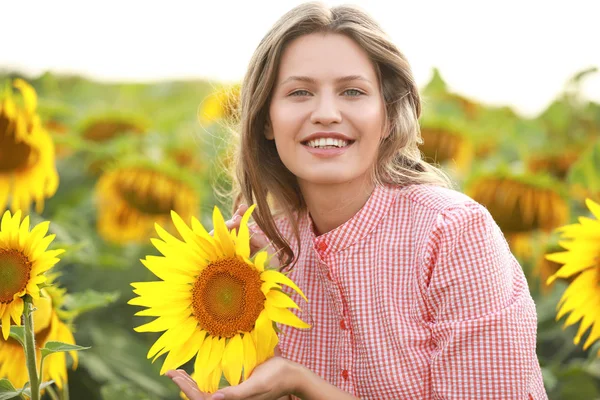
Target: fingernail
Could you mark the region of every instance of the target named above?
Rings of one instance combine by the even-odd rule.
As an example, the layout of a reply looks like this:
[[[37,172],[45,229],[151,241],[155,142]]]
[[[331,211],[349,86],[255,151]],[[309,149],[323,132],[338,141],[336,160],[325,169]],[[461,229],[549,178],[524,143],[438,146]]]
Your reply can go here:
[[[235,215],[233,219],[235,221],[237,221],[241,219],[242,217],[239,215]]]
[[[213,400],[223,400],[225,397],[225,395],[221,393],[216,393],[210,398]]]

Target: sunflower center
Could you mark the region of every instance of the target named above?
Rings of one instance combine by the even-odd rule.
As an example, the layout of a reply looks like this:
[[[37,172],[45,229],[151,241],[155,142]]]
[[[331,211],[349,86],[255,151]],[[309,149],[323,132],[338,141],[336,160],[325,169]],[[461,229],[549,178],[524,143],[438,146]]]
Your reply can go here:
[[[0,249],[0,303],[8,303],[12,301],[14,294],[18,293],[25,289],[29,280],[32,267],[31,263],[28,259],[22,252],[12,249]]]
[[[249,332],[254,328],[254,324],[260,313],[264,308],[265,297],[261,290],[262,281],[258,271],[247,264],[235,258],[230,258],[217,261],[209,265],[198,277],[194,285],[192,303],[194,314],[203,329],[212,335],[229,338],[240,332]]]
[[[168,180],[156,173],[143,171],[122,178],[118,184],[118,190],[123,199],[133,208],[143,213],[153,215],[168,215],[171,210],[175,208],[173,198],[178,193],[173,193],[174,186],[170,180]],[[133,177],[137,179],[130,179]]]
[[[36,156],[29,145],[23,142],[17,142],[15,139],[14,124],[15,122],[10,120],[4,113],[0,113],[0,173],[6,172],[10,172],[27,167],[30,163],[32,157]]]
[[[84,131],[83,135],[86,139],[97,142],[103,142],[111,139],[122,133],[129,132],[142,133],[143,129],[131,123],[114,121],[99,121],[90,126]]]

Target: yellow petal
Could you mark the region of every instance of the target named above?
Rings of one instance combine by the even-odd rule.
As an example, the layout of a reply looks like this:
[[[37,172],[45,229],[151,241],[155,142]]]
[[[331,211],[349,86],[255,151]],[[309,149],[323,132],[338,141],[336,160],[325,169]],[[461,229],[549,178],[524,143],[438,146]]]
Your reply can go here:
[[[267,293],[266,298],[266,302],[268,302],[270,306],[281,308],[292,308],[299,309],[298,305],[287,295],[282,292],[276,290],[272,290]]]
[[[243,350],[244,350],[242,338],[241,338],[240,334],[236,334],[228,342],[223,354],[221,365],[225,376],[230,385],[235,385],[239,384],[241,376],[244,356]]]
[[[286,276],[279,272],[274,270],[267,270],[261,273],[261,279],[266,282],[273,282],[287,285],[293,289],[297,292],[308,302],[308,300],[301,290],[298,287],[295,283]]]
[[[244,354],[243,372],[244,376],[244,380],[247,380],[253,370],[257,364],[257,354],[256,347],[251,334],[245,333],[242,339],[244,348],[243,352]]]
[[[265,251],[261,251],[256,254],[254,261],[254,264],[256,268],[259,272],[263,272],[264,268],[265,262],[269,254]]]
[[[213,214],[213,223],[214,227],[215,237],[220,244],[226,257],[233,257],[235,254],[235,248],[228,230],[223,217],[219,209],[215,206]]]
[[[199,377],[205,377],[213,371],[207,369],[207,364],[210,356],[211,350],[213,343],[213,336],[207,336],[203,342],[196,356],[194,368],[195,373],[199,375]]]
[[[6,310],[5,310],[2,316],[1,321],[1,325],[2,333],[4,340],[8,340],[9,335],[10,331],[10,313]]]
[[[179,342],[179,346],[177,348],[170,351],[161,369],[160,374],[162,375],[171,369],[175,369],[189,361],[197,352],[204,340],[207,332],[203,330],[195,330],[190,338],[183,343],[180,343],[186,339],[178,338]]]
[[[141,259],[140,262],[155,275],[162,280],[170,283],[181,284],[188,284],[194,282],[195,280],[194,276],[182,273],[178,270],[173,268],[165,268],[163,262],[163,265],[151,262],[151,260],[145,260]]]
[[[13,81],[13,86],[18,89],[23,97],[25,109],[28,115],[33,115],[37,107],[37,95],[33,87],[28,83],[22,79],[18,78]]]
[[[187,316],[175,315],[177,316],[162,316],[153,321],[135,328],[133,329],[138,332],[160,332],[168,329],[173,326],[184,322]]]
[[[272,349],[270,349],[270,345],[272,333],[274,330],[272,321],[269,318],[266,310],[263,310],[259,315],[255,324],[255,328],[252,332],[254,342],[256,346],[256,351],[257,363],[259,364],[266,360],[267,356]]]
[[[589,210],[590,210],[597,220],[600,220],[600,204],[599,204],[588,198],[587,200],[586,198],[586,204]]]
[[[161,335],[151,347],[147,354],[147,358],[151,358],[164,348],[170,350],[171,346],[179,344],[178,340],[184,340],[190,337],[196,329],[197,325],[196,321],[192,318],[188,318],[184,323],[173,326]]]
[[[209,357],[205,367],[208,371],[212,371],[219,365],[220,365],[225,347],[225,338],[212,337],[212,344]]]
[[[241,220],[237,237],[236,244],[236,249],[239,254],[246,258],[250,258],[250,239],[248,227],[248,222],[251,215],[256,206],[257,205],[253,204],[247,210],[244,214]]]
[[[269,318],[273,321],[288,325],[293,327],[300,328],[310,328],[311,326],[303,321],[290,311],[287,309],[283,309],[269,306],[265,304],[266,310]]]

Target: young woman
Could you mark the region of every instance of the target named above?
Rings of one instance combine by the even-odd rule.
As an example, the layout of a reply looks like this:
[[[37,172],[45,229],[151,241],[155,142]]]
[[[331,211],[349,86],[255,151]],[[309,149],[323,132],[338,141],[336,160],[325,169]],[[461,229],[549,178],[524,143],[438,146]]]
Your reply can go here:
[[[285,14],[258,45],[242,85],[240,138],[236,174],[243,203],[256,203],[254,247],[259,249],[269,241],[280,254],[281,263],[309,299],[309,304],[290,294],[303,310],[298,315],[313,326],[308,331],[282,326],[279,345],[280,354],[257,367],[248,380],[210,395],[200,392],[192,379],[180,370],[167,373],[191,399],[275,399],[292,394],[304,399],[547,399],[536,354],[536,311],[522,269],[510,252],[503,235],[486,209],[466,196],[451,189],[443,173],[421,160],[417,145],[420,141],[418,119],[421,108],[419,94],[406,58],[368,15],[353,7],[328,7],[308,2]],[[246,206],[240,206],[228,226],[237,227]]]

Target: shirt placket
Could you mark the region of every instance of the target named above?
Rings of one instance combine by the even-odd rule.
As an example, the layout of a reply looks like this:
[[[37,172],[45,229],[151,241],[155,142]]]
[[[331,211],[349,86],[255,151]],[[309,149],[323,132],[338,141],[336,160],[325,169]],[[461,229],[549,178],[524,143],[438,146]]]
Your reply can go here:
[[[332,303],[336,321],[334,328],[339,335],[339,339],[335,350],[337,365],[336,363],[337,371],[336,372],[338,385],[341,389],[350,393],[354,393],[351,365],[352,365],[352,335],[351,326],[341,292],[336,260],[335,253],[328,252],[328,246],[325,241],[321,241],[316,244],[316,248],[319,261],[320,274],[325,283],[329,297]]]

